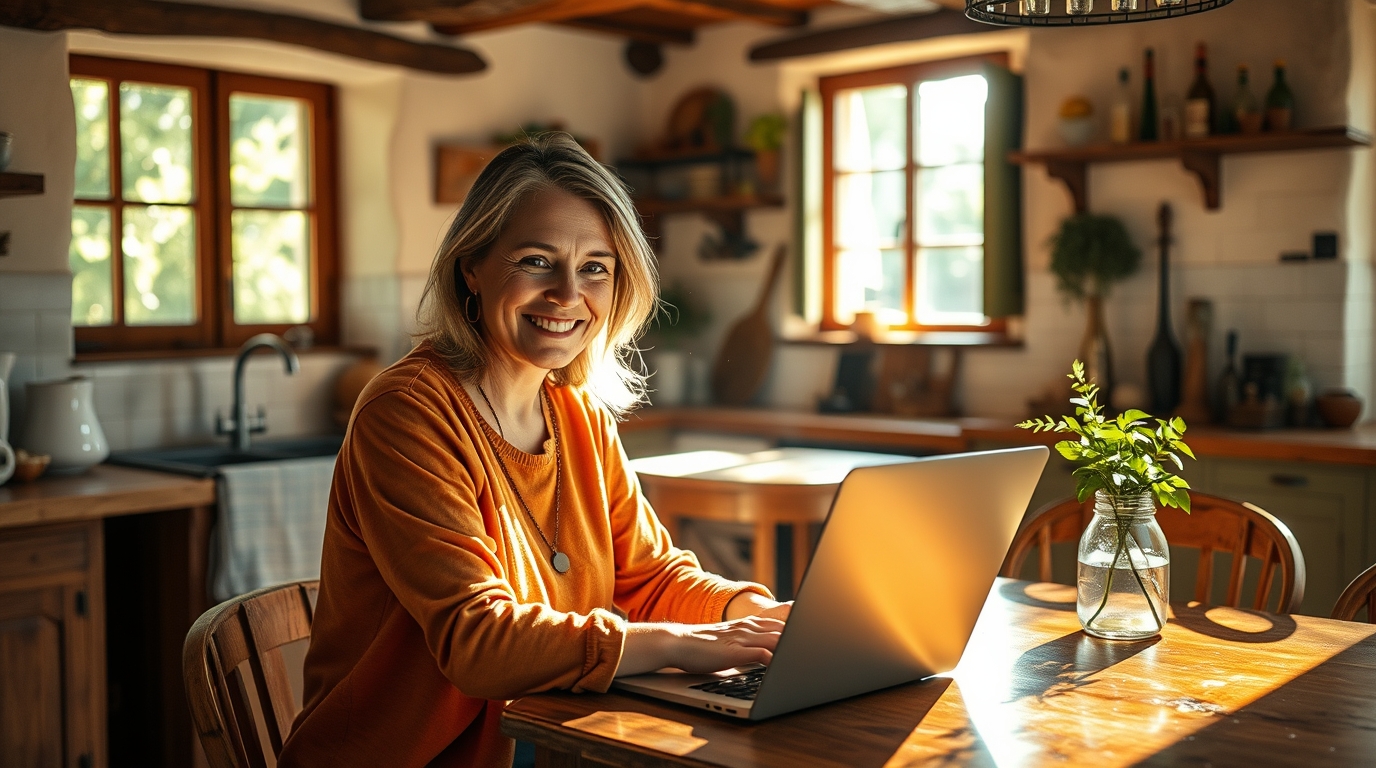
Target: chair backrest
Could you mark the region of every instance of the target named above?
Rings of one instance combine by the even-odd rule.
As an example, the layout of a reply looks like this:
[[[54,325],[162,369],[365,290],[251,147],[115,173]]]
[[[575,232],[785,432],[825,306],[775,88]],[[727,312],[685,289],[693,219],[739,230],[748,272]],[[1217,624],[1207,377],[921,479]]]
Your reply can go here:
[[[1249,556],[1261,562],[1255,597],[1250,608],[1265,610],[1275,577],[1281,582],[1275,613],[1288,613],[1299,609],[1305,587],[1305,567],[1302,551],[1286,524],[1256,505],[1191,491],[1191,514],[1172,508],[1157,508],[1157,518],[1169,544],[1200,549],[1199,567],[1196,574],[1194,599],[1202,604],[1241,607],[1243,586]],[[1079,502],[1070,498],[1044,506],[1027,518],[1015,538],[1003,565],[1002,576],[1017,578],[1033,546],[1039,549],[1038,579],[1051,581],[1051,543],[1077,542],[1093,514],[1093,501]],[[1213,553],[1221,551],[1233,554],[1226,594],[1221,602],[1210,600],[1214,574]]]
[[[212,768],[266,768],[271,753],[274,764],[299,708],[293,696],[281,647],[309,637],[319,582],[305,581],[257,590],[222,603],[203,614],[192,627],[184,644],[183,670],[193,722]],[[254,717],[255,700],[262,715],[261,721]]]
[[[1358,575],[1344,590],[1337,600],[1331,618],[1347,621],[1355,620],[1358,613],[1365,607],[1367,623],[1376,624],[1376,565],[1373,565]]]

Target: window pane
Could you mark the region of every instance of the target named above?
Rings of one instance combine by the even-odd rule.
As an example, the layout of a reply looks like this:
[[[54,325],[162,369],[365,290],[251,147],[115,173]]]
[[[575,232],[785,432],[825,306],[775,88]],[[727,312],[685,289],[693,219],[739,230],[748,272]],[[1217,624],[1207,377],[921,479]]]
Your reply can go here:
[[[229,100],[231,144],[231,181],[232,203],[237,206],[253,206],[299,208],[308,205],[309,114],[306,103],[296,99],[240,94],[232,94]]]
[[[837,242],[839,248],[884,248],[902,244],[905,231],[905,174],[902,170],[877,173],[860,173],[837,176],[835,201]]]
[[[983,162],[984,146],[984,109],[987,96],[987,84],[982,75],[970,75],[923,82],[918,85],[916,101],[918,158],[921,165],[941,165],[959,162]]]
[[[233,251],[234,321],[239,324],[266,324],[303,323],[310,321],[309,270],[309,219],[303,212],[240,211],[232,212]]]
[[[880,250],[868,249],[839,252],[837,257],[836,288],[836,321],[849,324],[857,311],[868,310],[876,313],[880,322],[892,325],[907,323],[907,315],[904,309],[905,256],[901,249]]]
[[[907,166],[906,136],[907,88],[901,85],[889,85],[840,92],[835,97],[834,121],[835,163],[837,169],[857,171],[902,169]]]
[[[100,80],[72,79],[70,83],[75,111],[77,139],[77,154],[75,172],[75,197],[79,199],[106,199],[110,198],[109,88],[107,83]]]
[[[69,264],[73,275],[72,294],[72,324],[78,326],[98,326],[111,324],[113,317],[111,222],[110,210],[104,207],[75,205],[73,209],[69,250]]]
[[[932,325],[979,325],[986,322],[983,312],[983,247],[975,246],[950,248],[924,248],[918,252],[917,297],[918,323]]]
[[[130,83],[120,83],[120,121],[123,195],[126,200],[154,203],[186,203],[192,201],[193,179],[192,91],[187,88]]]
[[[924,245],[975,245],[983,242],[983,164],[961,164],[919,169],[917,179],[917,243]]]
[[[195,281],[196,277],[194,212],[189,208],[177,206],[128,206],[124,208],[122,232],[124,300],[124,321],[126,325],[188,325],[196,322]]]

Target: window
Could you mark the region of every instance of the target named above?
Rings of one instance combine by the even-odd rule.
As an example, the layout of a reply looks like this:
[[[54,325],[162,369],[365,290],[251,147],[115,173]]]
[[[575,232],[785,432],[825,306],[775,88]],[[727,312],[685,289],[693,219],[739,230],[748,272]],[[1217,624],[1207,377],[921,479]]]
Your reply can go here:
[[[1003,323],[986,317],[984,310],[984,182],[985,106],[989,88],[981,69],[987,59],[982,57],[822,78],[820,84],[823,113],[823,329],[837,329],[849,325],[858,311],[874,312],[879,322],[899,329],[922,330],[990,329]]]
[[[77,127],[76,181],[69,260],[73,275],[72,317],[78,353],[235,347],[253,334],[309,325],[318,343],[338,341],[333,102],[331,86],[175,66],[73,55],[70,81]]]

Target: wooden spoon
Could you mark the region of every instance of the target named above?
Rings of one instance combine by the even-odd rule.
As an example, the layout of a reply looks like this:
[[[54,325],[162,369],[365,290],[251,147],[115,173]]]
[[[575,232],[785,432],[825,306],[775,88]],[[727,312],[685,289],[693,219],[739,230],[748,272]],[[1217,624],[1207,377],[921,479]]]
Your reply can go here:
[[[771,361],[773,342],[773,333],[767,314],[770,301],[786,260],[786,245],[780,244],[775,249],[772,262],[754,308],[740,319],[729,331],[719,351],[713,368],[711,385],[714,398],[717,402],[728,405],[743,405],[752,400],[765,378]]]

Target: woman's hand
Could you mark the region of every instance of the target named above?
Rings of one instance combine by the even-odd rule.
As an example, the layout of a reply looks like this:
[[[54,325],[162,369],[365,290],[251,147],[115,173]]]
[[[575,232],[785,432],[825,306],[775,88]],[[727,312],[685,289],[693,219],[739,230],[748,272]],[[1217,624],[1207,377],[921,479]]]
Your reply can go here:
[[[780,603],[752,591],[743,591],[732,598],[728,603],[723,612],[723,619],[728,621],[749,616],[758,616],[786,621],[791,610],[792,602]]]
[[[640,623],[630,625],[626,634],[621,660],[616,673],[617,677],[644,673],[667,667],[674,667],[688,672],[707,673],[744,665],[769,662],[784,627],[784,620],[759,616],[748,617],[714,624],[698,625],[659,623]]]

